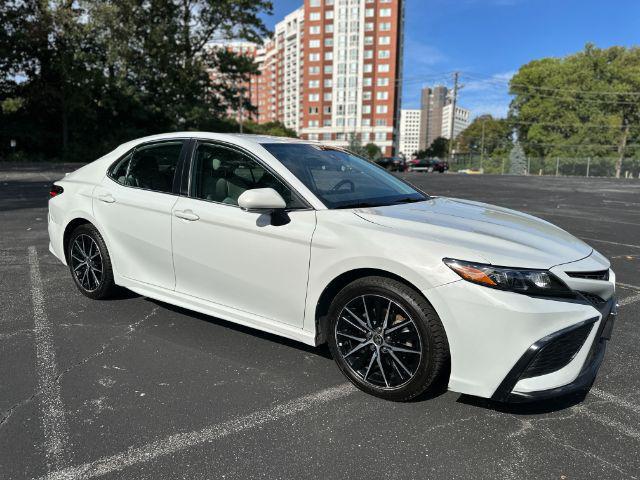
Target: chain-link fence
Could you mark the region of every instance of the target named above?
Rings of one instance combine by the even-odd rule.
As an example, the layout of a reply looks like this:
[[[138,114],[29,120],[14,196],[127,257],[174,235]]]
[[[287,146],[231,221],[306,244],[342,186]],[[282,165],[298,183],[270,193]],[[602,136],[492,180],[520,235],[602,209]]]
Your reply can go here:
[[[465,156],[453,159],[450,163],[450,171],[455,172],[465,171],[470,172],[481,172],[487,174],[541,175],[560,176],[607,177],[615,177],[617,158],[609,157],[550,157],[546,158],[528,157],[518,165],[512,165],[511,161],[508,156],[500,157]],[[622,162],[620,178],[640,178],[640,158],[626,158]]]

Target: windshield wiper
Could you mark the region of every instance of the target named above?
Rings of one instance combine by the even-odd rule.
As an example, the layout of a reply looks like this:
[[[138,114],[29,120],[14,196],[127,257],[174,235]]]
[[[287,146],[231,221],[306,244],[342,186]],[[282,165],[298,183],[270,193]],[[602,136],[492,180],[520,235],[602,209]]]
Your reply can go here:
[[[340,209],[361,208],[370,208],[374,207],[383,206],[384,204],[373,203],[367,202],[357,202],[359,203],[354,203],[346,204],[334,207],[336,209]]]
[[[392,201],[392,204],[409,203],[421,202],[427,200],[424,198],[420,199],[408,197],[407,197]]]

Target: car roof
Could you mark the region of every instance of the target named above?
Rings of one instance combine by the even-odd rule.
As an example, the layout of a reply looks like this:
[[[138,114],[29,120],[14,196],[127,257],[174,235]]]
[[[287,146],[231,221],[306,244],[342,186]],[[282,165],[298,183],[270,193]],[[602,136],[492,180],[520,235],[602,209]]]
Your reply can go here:
[[[176,132],[160,134],[139,138],[123,145],[124,146],[134,145],[146,142],[160,140],[175,138],[194,138],[224,141],[236,144],[243,145],[252,144],[257,145],[278,143],[285,144],[318,144],[318,142],[303,140],[297,138],[252,134],[224,133],[193,131],[183,131],[181,132]]]

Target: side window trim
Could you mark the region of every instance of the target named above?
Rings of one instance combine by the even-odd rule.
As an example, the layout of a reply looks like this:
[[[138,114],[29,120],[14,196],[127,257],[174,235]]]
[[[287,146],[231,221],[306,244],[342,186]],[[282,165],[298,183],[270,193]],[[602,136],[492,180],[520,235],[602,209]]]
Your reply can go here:
[[[225,148],[237,152],[246,156],[263,168],[285,187],[298,197],[305,207],[295,208],[287,208],[286,211],[301,211],[314,210],[313,206],[302,195],[267,164],[254,154],[239,146],[234,144],[218,140],[214,140],[194,138],[192,149],[190,153],[190,159],[188,162],[188,182],[186,196],[194,200],[199,200],[215,204],[239,208],[239,206],[215,201],[196,197],[194,194],[194,186],[192,180],[195,166],[197,148],[202,144]]]
[[[123,187],[149,191],[157,193],[173,195],[179,195],[180,191],[176,187],[176,179],[179,175],[178,173],[188,161],[187,153],[190,153],[188,149],[191,145],[193,139],[184,137],[179,137],[175,138],[171,138],[148,141],[135,146],[119,157],[111,164],[107,170],[106,177],[118,185]],[[172,190],[168,192],[159,191],[131,185],[127,185],[120,183],[117,179],[113,177],[112,172],[115,166],[126,157],[130,155],[132,159],[139,148],[157,144],[173,142],[176,141],[181,141],[183,142],[174,174],[172,186]],[[131,158],[127,165],[126,175],[129,175],[131,164]]]

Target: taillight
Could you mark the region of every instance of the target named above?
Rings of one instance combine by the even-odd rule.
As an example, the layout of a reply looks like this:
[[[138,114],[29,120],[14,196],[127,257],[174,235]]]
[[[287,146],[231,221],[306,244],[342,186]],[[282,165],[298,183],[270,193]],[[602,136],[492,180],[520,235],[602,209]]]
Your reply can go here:
[[[64,190],[63,187],[54,184],[54,185],[51,186],[50,191],[49,193],[51,198],[56,196],[62,194]]]

